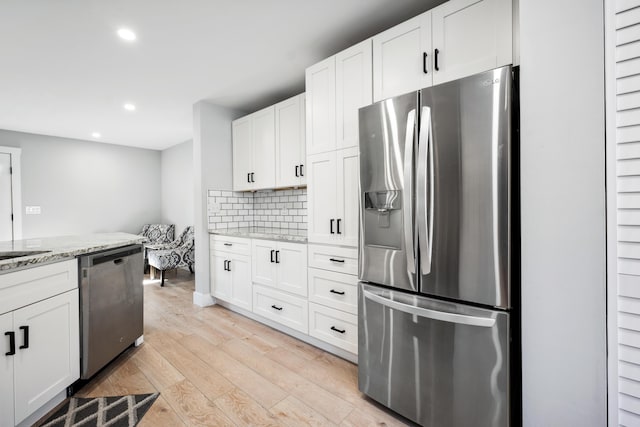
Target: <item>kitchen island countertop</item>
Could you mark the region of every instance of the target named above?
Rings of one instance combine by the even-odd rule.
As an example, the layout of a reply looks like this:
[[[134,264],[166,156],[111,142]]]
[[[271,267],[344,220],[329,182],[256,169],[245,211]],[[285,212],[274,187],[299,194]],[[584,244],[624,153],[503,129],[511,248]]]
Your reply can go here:
[[[47,251],[42,253],[37,253],[8,259],[0,260],[0,274],[8,273],[20,269],[42,264],[69,259],[85,254],[144,242],[144,237],[138,235],[120,232],[70,236],[51,237],[8,241],[0,241],[0,256],[13,252]]]

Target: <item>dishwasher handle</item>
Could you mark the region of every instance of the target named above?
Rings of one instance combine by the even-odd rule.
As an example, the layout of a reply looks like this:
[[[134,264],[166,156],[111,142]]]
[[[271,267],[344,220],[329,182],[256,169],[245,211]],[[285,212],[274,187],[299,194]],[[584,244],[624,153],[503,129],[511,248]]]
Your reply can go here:
[[[124,258],[133,255],[137,254],[142,253],[142,245],[132,245],[122,248],[118,248],[114,250],[106,251],[90,254],[85,255],[89,262],[89,266],[93,266],[109,262],[114,261],[114,264],[118,265],[124,262]]]

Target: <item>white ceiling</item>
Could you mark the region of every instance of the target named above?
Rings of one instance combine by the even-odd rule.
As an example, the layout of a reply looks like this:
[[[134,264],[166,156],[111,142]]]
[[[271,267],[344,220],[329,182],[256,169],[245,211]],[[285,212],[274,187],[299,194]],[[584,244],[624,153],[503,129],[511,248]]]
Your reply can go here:
[[[444,0],[59,0],[1,0],[0,5],[0,128],[42,134],[89,140],[94,130],[103,134],[99,141],[155,149],[163,149],[192,138],[192,105],[203,98],[215,104],[251,112],[303,91],[305,68],[343,49],[432,7]],[[127,26],[137,32],[138,40],[130,44],[118,38],[115,31]],[[122,107],[125,102],[135,103],[137,111],[128,113]]]

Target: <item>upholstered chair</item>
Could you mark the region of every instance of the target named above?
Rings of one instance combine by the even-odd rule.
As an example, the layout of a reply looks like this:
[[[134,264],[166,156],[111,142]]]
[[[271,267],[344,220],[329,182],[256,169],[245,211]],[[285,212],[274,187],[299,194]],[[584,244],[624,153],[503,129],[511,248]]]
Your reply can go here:
[[[194,228],[189,225],[176,240],[167,244],[151,245],[147,245],[149,266],[161,271],[161,286],[164,286],[165,271],[177,268],[188,268],[192,274],[195,256]]]

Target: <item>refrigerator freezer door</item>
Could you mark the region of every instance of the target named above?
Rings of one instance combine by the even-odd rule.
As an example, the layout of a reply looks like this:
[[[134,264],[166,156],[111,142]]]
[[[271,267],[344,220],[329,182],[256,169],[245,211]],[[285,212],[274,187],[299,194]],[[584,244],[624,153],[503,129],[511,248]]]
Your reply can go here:
[[[510,308],[510,222],[511,90],[511,67],[504,67],[463,79],[421,90],[421,121],[418,141],[417,190],[418,221],[421,271],[420,289],[421,293],[502,308]]]
[[[422,425],[443,427],[478,426],[509,426],[509,313],[484,309],[441,301],[360,283],[359,288],[359,390],[402,415]]]
[[[409,290],[417,291],[416,240],[414,222],[414,150],[416,141],[418,94],[415,92],[376,103],[359,110],[360,138],[360,257],[359,276],[361,280]]]

